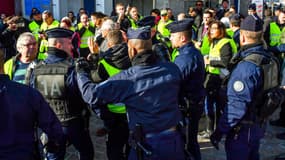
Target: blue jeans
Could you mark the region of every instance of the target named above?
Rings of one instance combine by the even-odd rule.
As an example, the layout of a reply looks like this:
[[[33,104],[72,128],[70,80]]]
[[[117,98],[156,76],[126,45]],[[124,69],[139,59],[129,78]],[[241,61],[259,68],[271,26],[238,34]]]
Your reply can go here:
[[[70,122],[68,126],[63,126],[63,131],[66,136],[66,141],[70,144],[72,144],[79,153],[80,157],[80,160],[93,160],[94,154],[94,150],[89,131],[83,119],[78,119],[71,122]],[[54,159],[54,156],[56,156],[52,153],[47,153],[47,159]]]
[[[177,131],[175,131],[170,133],[161,135],[158,134],[150,138],[146,138],[146,148],[150,149],[153,155],[149,156],[144,155],[143,159],[146,160],[185,160],[184,152],[183,145],[184,147],[184,143],[182,140],[181,134]],[[136,149],[132,148],[128,159],[131,160],[137,160]]]

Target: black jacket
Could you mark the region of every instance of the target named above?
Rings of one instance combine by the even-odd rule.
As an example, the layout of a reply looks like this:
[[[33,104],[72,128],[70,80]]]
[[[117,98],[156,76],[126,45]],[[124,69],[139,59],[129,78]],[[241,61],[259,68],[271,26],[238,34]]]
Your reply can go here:
[[[105,59],[106,62],[115,67],[122,70],[129,68],[131,65],[130,58],[129,60],[128,53],[128,48],[126,43],[122,43],[122,44],[115,45],[114,47],[108,49],[106,52],[100,53],[99,58],[98,56],[94,58],[93,63],[93,68],[91,72],[91,76],[93,81],[96,82],[101,82],[109,78],[109,75],[106,70],[104,66],[100,62],[98,65],[98,61],[102,59]]]

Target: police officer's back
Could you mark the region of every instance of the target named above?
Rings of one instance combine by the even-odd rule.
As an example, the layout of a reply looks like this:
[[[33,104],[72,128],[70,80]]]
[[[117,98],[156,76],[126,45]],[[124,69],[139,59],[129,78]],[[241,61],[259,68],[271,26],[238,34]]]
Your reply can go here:
[[[197,50],[192,42],[191,43],[193,21],[188,19],[188,20],[175,21],[167,26],[171,33],[170,39],[172,43],[172,47],[178,48],[176,57],[172,56],[174,62],[179,68],[182,74],[182,87],[180,97],[180,103],[186,111],[185,115],[189,120],[188,134],[189,142],[187,145],[187,149],[193,156],[197,160],[201,160],[201,156],[200,149],[197,138],[199,120],[203,112],[204,104],[204,98],[206,93],[203,85],[205,77],[205,67],[203,57],[201,53]]]
[[[35,128],[36,126],[42,129],[48,135],[49,141],[47,145],[49,149],[53,149],[54,153],[61,152],[62,154],[57,157],[62,160],[64,156],[65,147],[64,140],[64,135],[59,121],[54,113],[46,102],[41,94],[37,91],[29,87],[13,81],[9,80],[8,75],[4,75],[3,68],[4,60],[4,56],[2,51],[0,48],[0,101],[1,105],[0,110],[0,119],[1,123],[0,128],[0,159],[13,160],[18,159],[29,160],[38,159],[34,157],[40,156],[35,154],[37,149],[36,145]]]
[[[178,99],[177,99],[180,86],[180,72],[176,65],[168,62],[164,63],[157,61],[156,57],[151,50],[150,28],[146,27],[147,28],[139,28],[135,30],[131,29],[128,32],[128,38],[129,56],[133,66],[126,70],[125,70],[103,82],[97,85],[91,82],[84,70],[86,62],[79,61],[77,64],[78,76],[78,83],[84,99],[87,102],[95,109],[98,105],[106,103],[116,103],[121,102],[126,104],[129,121],[129,128],[134,137],[142,133],[135,132],[136,125],[142,125],[144,137],[139,137],[146,140],[140,141],[147,149],[152,151],[152,155],[150,159],[156,158],[161,159],[184,159],[183,146],[180,135],[176,130],[176,126],[181,119],[181,114],[178,108]],[[128,159],[132,160],[137,159],[137,157],[132,149]],[[136,140],[133,144],[134,145],[138,144]],[[156,143],[159,145],[154,145]]]
[[[278,73],[275,71],[278,70],[278,63],[272,59],[272,55],[264,50],[262,42],[262,21],[253,15],[250,15],[243,21],[241,25],[240,37],[241,51],[233,58],[234,66],[229,79],[227,87],[227,103],[216,130],[211,136],[211,141],[216,147],[222,136],[226,134],[226,143],[225,147],[227,158],[231,160],[238,159],[253,159],[258,160],[259,156],[258,149],[259,151],[260,140],[264,135],[264,130],[262,126],[262,120],[260,117],[260,111],[257,109],[264,104],[259,104],[259,102],[263,102],[263,99],[259,99],[261,94],[266,90],[278,85]],[[264,65],[269,66],[267,72],[262,66]]]
[[[94,154],[93,147],[90,137],[88,127],[90,113],[89,112],[86,105],[82,99],[80,93],[78,89],[74,67],[74,63],[71,57],[73,48],[71,38],[74,32],[63,28],[55,28],[46,31],[48,38],[48,57],[42,62],[35,66],[33,74],[33,86],[38,89],[49,103],[61,122],[63,127],[64,133],[66,134],[68,142],[73,145],[79,152],[81,159],[93,159]]]

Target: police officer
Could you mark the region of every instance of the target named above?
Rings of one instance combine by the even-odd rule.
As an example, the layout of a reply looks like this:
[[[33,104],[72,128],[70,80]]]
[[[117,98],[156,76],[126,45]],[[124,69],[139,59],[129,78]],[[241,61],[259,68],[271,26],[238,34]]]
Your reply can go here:
[[[141,158],[136,155],[135,148],[139,151],[141,147],[137,144],[142,144],[148,151],[142,156],[148,159],[180,160],[184,160],[183,144],[180,133],[177,131],[176,126],[181,119],[181,114],[178,107],[178,94],[180,87],[180,71],[176,65],[168,62],[164,63],[157,60],[151,48],[150,31],[150,27],[143,27],[135,30],[131,29],[128,30],[128,53],[133,66],[126,70],[122,71],[118,74],[99,84],[92,83],[86,71],[89,67],[87,62],[83,60],[77,62],[78,80],[79,87],[85,101],[91,105],[92,109],[96,109],[98,105],[109,103],[116,103],[120,102],[126,104],[129,123],[129,128],[131,132],[132,147],[128,160],[134,160]],[[136,125],[141,125],[143,129],[143,133],[136,130]],[[140,134],[145,136],[139,136]]]
[[[264,50],[262,42],[262,21],[253,15],[246,17],[241,24],[240,31],[240,41],[241,49],[235,57],[233,61],[237,64],[232,71],[227,86],[227,103],[218,125],[216,129],[211,136],[210,139],[213,145],[217,147],[223,135],[226,135],[225,149],[228,160],[238,160],[242,159],[259,160],[259,154],[258,152],[260,143],[260,139],[264,137],[264,131],[256,113],[257,105],[254,105],[261,100],[256,98],[264,90],[278,85],[278,79],[272,79],[272,77],[278,77],[277,72],[263,72],[259,63],[247,60],[248,59],[259,59],[261,64],[266,64],[271,61],[272,56]],[[277,63],[275,62],[275,69],[277,69]],[[270,76],[271,80],[265,79]]]
[[[73,31],[61,28],[55,28],[46,31],[48,38],[48,57],[43,62],[38,64],[34,69],[33,75],[34,79],[32,85],[40,91],[45,98],[49,103],[56,114],[62,125],[63,130],[67,138],[68,143],[73,144],[76,150],[79,152],[81,160],[92,160],[94,155],[93,147],[89,133],[88,127],[89,119],[90,114],[79,92],[73,63],[73,59],[71,57],[72,46],[71,37],[74,33]],[[48,158],[52,158],[54,156],[48,152]]]
[[[178,66],[182,74],[182,92],[180,96],[182,101],[186,100],[189,105],[183,106],[186,107],[190,115],[187,115],[190,123],[188,129],[188,133],[189,141],[187,145],[187,149],[193,156],[197,160],[201,160],[201,156],[200,149],[197,138],[198,130],[198,126],[201,115],[203,111],[204,104],[205,90],[203,84],[205,76],[205,70],[203,57],[199,50],[197,50],[192,42],[191,43],[193,21],[185,19],[186,20],[176,21],[172,23],[167,26],[171,33],[170,39],[173,47],[178,48],[178,53],[174,59],[174,63]],[[185,103],[182,102],[182,105],[185,105]]]
[[[93,52],[92,55],[94,69],[91,73],[93,81],[97,83],[106,80],[111,77],[117,74],[123,70],[128,68],[132,65],[128,56],[128,49],[127,44],[123,42],[122,32],[119,30],[112,30],[107,34],[106,39],[109,49],[105,52],[100,53],[101,56],[99,57],[98,49],[94,48],[98,45],[91,44],[89,48]],[[129,149],[128,141],[129,133],[125,106],[122,104],[107,104],[108,110],[106,110],[105,105],[101,107],[102,109],[100,115],[101,119],[103,119],[105,132],[108,132],[108,137],[106,142],[107,150],[107,155],[109,160],[118,160],[125,159],[124,157],[128,155]],[[97,131],[97,135],[104,133],[102,129]],[[95,43],[94,41],[90,41],[89,43]],[[126,149],[124,152],[124,147]]]
[[[39,159],[39,155],[35,155],[37,149],[35,133],[35,126],[40,128],[48,135],[49,141],[47,145],[47,149],[55,154],[57,154],[58,158],[63,160],[65,151],[64,136],[60,123],[56,116],[41,94],[36,90],[13,81],[9,80],[8,75],[4,75],[4,71],[3,67],[4,63],[4,54],[1,48],[0,51],[0,101],[1,105],[0,112],[0,119],[1,123],[0,130],[0,159],[5,159],[10,160],[14,159],[31,160]]]
[[[158,40],[156,34],[157,36],[157,31],[155,23],[155,17],[153,16],[146,16],[137,22],[138,27],[150,26],[151,28],[151,33],[152,47],[153,51],[157,54],[160,59],[160,60],[165,61],[170,61],[170,56],[168,48],[166,42],[170,42],[168,41],[163,41],[162,39]]]

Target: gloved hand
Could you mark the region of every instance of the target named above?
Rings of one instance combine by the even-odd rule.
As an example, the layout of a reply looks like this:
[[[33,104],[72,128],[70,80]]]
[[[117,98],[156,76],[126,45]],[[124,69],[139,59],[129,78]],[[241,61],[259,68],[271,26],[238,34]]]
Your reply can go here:
[[[82,73],[86,72],[89,73],[90,71],[90,67],[88,62],[85,58],[81,57],[79,58],[78,58],[75,64],[75,68],[77,73]]]
[[[221,141],[222,135],[219,131],[215,130],[211,135],[210,137],[210,141],[214,147],[218,150],[219,150],[219,142]]]
[[[87,57],[88,63],[89,61],[90,69],[92,70],[96,70],[98,68],[99,56],[98,54],[94,54],[90,53]]]

